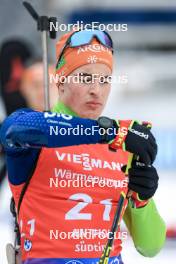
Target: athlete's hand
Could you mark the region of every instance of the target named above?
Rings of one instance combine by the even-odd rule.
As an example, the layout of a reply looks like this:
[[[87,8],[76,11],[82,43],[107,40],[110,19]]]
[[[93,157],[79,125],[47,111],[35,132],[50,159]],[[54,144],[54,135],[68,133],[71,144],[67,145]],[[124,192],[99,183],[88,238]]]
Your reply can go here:
[[[15,249],[13,245],[9,243],[9,244],[6,245],[6,249],[7,263],[10,264],[22,264],[21,252],[20,248],[17,252]]]
[[[156,157],[157,151],[157,146],[156,141],[153,135],[150,130],[151,129],[145,126],[147,125],[141,125],[136,122],[131,121],[127,121],[130,123],[125,124],[126,121],[122,121],[118,121],[117,125],[118,133],[117,137],[115,138],[113,142],[109,145],[110,149],[117,149],[121,148],[122,149],[130,152],[136,155],[140,158],[140,161],[147,165],[151,165],[154,161]],[[131,124],[130,126],[128,125]]]
[[[157,153],[157,146],[156,141],[154,137],[149,128],[145,127],[144,125],[140,125],[135,123],[130,130],[130,128],[129,127],[128,132],[128,133],[125,140],[125,146],[126,150],[139,156],[141,162],[142,162],[147,165],[151,165],[154,161],[156,157]]]
[[[151,166],[146,166],[145,164],[138,161],[133,161],[132,164],[131,168],[128,170],[129,180],[128,188],[138,194],[139,200],[146,200],[151,198],[155,193],[158,187],[158,182],[159,178],[156,170],[155,167]],[[123,170],[124,172],[124,167]]]

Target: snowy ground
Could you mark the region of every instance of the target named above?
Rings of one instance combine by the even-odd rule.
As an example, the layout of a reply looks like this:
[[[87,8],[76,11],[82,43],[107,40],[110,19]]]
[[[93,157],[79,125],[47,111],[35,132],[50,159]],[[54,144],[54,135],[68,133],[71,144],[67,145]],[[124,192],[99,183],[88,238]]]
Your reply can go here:
[[[171,225],[175,224],[176,228],[176,218],[175,214],[176,210],[176,204],[174,201],[176,181],[176,177],[175,173],[163,173],[161,175],[160,186],[155,199],[159,210],[164,219],[167,223],[167,225]],[[171,241],[167,241],[163,249],[156,257],[152,258],[145,258],[139,255],[134,248],[132,241],[129,239],[124,242],[123,249],[123,259],[125,264],[176,264],[176,240]],[[11,216],[8,209],[8,205],[10,196],[10,192],[6,181],[3,185],[3,191],[0,192],[0,204],[1,208],[0,213],[0,264],[7,264],[5,254],[5,244],[8,242],[13,241],[12,232],[12,221]]]

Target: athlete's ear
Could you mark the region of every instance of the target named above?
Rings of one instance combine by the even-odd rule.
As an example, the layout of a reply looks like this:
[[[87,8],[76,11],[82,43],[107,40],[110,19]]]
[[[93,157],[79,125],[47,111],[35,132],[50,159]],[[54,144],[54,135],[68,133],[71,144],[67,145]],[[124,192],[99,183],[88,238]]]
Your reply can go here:
[[[64,86],[63,84],[59,84],[58,86],[57,84],[59,96],[61,96],[64,92],[65,91]]]

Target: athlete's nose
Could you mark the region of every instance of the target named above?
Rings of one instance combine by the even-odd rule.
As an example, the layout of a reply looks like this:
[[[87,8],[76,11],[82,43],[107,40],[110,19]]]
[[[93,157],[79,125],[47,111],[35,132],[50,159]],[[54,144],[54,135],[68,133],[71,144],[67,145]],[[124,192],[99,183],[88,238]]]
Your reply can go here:
[[[100,95],[101,90],[100,83],[97,81],[96,81],[91,85],[90,90],[90,94],[96,96]]]

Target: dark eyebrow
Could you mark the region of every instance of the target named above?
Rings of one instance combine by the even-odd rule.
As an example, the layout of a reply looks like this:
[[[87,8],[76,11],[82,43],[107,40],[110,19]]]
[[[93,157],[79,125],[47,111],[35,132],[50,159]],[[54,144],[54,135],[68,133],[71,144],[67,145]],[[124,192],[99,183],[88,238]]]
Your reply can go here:
[[[93,76],[95,74],[93,73],[89,73],[82,72],[78,73],[78,75],[85,76]],[[110,76],[113,76],[111,75],[105,75],[107,76],[99,75],[104,77],[107,78]]]
[[[93,74],[81,72],[76,74],[79,74],[77,75],[84,76],[92,76]]]

